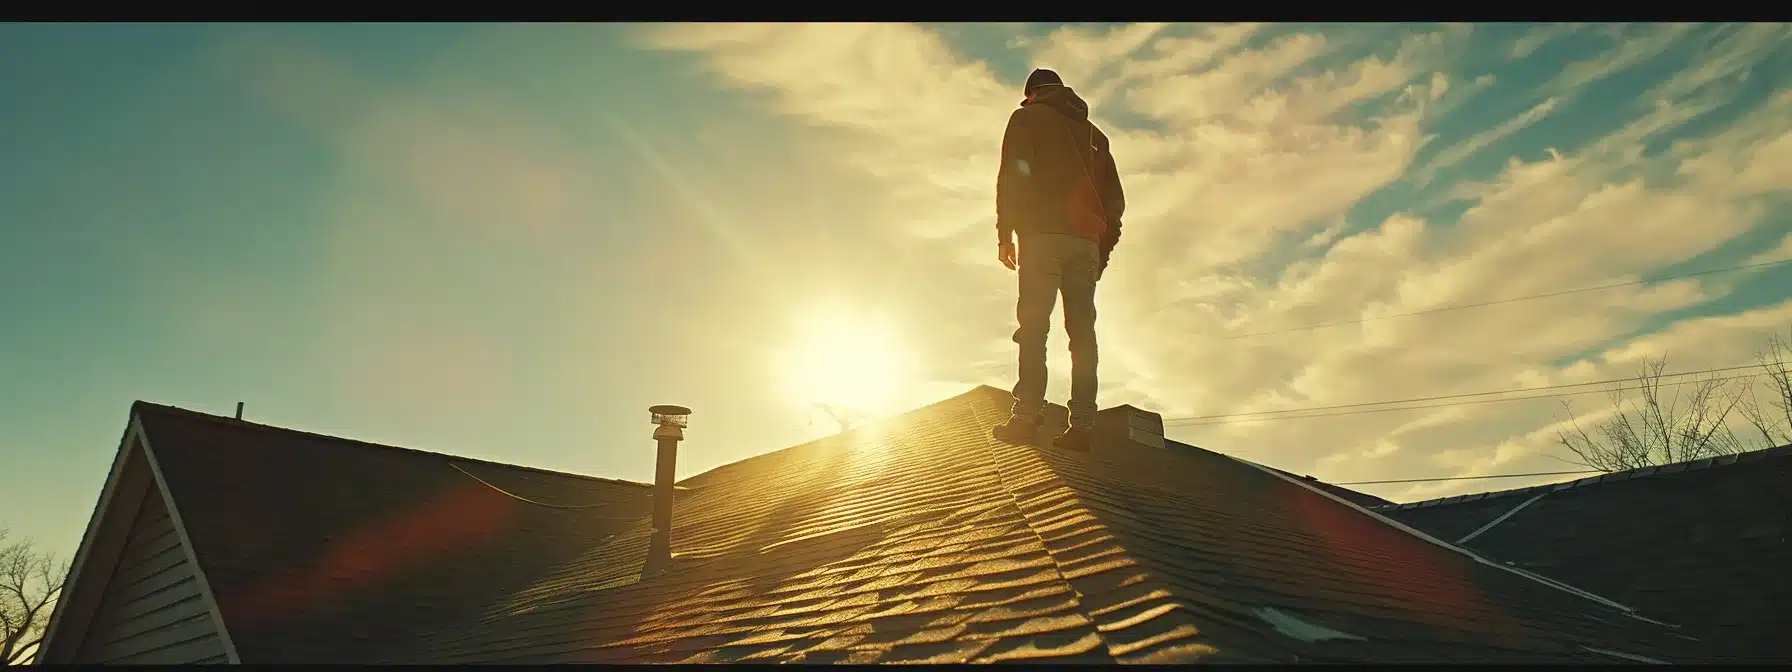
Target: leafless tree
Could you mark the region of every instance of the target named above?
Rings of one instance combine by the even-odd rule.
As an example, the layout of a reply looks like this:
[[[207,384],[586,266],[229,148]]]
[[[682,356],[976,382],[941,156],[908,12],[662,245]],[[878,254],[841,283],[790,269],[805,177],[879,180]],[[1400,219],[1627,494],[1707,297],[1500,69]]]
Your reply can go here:
[[[836,404],[830,404],[822,402],[812,402],[815,406],[833,418],[840,427],[842,432],[848,431],[869,421],[871,416],[861,411]]]
[[[1744,399],[1746,378],[1714,376],[1696,380],[1663,383],[1666,357],[1644,361],[1636,381],[1613,390],[1610,396],[1616,415],[1595,425],[1597,439],[1582,428],[1570,405],[1564,401],[1569,429],[1558,432],[1558,441],[1579,458],[1576,464],[1610,472],[1685,461],[1749,450],[1748,444],[1733,433],[1728,422]],[[1668,399],[1663,399],[1663,387],[1676,388]],[[1681,388],[1691,388],[1683,395]]]
[[[1777,333],[1770,337],[1765,348],[1757,353],[1756,357],[1773,395],[1765,408],[1752,393],[1743,399],[1738,409],[1769,447],[1792,444],[1792,329],[1788,329],[1787,338],[1782,338]]]
[[[48,623],[53,605],[60,592],[68,570],[67,562],[58,563],[50,553],[38,551],[29,539],[8,544],[4,544],[10,530],[0,526],[0,665],[19,665],[28,663],[35,657]]]

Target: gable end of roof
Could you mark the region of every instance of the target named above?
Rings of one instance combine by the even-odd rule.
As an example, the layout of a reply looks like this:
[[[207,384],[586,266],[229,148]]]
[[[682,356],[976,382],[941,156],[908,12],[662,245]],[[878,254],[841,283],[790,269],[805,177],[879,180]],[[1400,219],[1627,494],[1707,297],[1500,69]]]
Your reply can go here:
[[[64,599],[57,600],[37,658],[43,663],[70,663],[78,653],[102,607],[102,599],[122,554],[145,496],[157,498],[171,520],[172,528],[229,664],[241,662],[179,512],[160,469],[137,405],[133,405],[125,432],[99,499],[64,583]]]

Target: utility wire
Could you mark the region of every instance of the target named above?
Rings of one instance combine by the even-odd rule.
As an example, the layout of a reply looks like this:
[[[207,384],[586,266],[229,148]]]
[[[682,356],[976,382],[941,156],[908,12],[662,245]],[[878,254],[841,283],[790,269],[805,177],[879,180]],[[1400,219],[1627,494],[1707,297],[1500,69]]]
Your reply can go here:
[[[1350,325],[1395,318],[1498,305],[1651,283],[1679,279],[1792,263],[1792,258],[1725,268],[1714,269],[1677,275],[1651,277],[1632,281],[1484,302],[1443,307],[1411,312],[1363,318],[1354,320],[1319,324],[1299,327],[1226,336],[1222,340],[1229,340]]]
[[[1451,477],[1444,477],[1366,481],[1337,483],[1333,485],[1359,485],[1426,482],[1510,478],[1540,476],[1600,473],[1600,470],[1579,470],[1575,471],[1537,472],[1530,473]]]
[[[526,503],[548,508],[567,510],[579,510],[615,506],[615,503],[602,503],[583,505],[561,505],[542,502],[512,493],[489,482],[467,471],[456,464],[450,462],[449,466],[463,474],[501,494]],[[639,518],[611,518],[610,520],[632,522]]]
[[[1606,389],[1542,395],[1533,395],[1495,399],[1486,399],[1434,404],[1351,410],[1328,413],[1319,413],[1250,418],[1220,419],[1204,422],[1183,423],[1169,426],[1184,427],[1259,422],[1282,420],[1340,416],[1473,405],[1528,400],[1570,397],[1598,392],[1620,392],[1647,389],[1643,387]],[[1731,380],[1755,378],[1763,374],[1744,375],[1697,380],[1662,383],[1658,387],[1673,387],[1704,382],[1723,382]]]
[[[1165,425],[1186,425],[1219,424],[1199,421],[1228,420],[1253,416],[1278,416],[1282,414],[1345,409],[1468,398],[1624,383],[1636,380],[1636,375],[1624,378],[1501,390],[1430,396],[1403,399],[1262,411],[1169,418],[1164,420]],[[1590,390],[1571,394],[1537,395],[1451,404],[1436,404],[1396,408],[1363,410],[1358,412],[1375,412],[1413,408],[1432,408],[1475,403],[1489,403],[1527,399],[1578,395],[1605,390]],[[1760,365],[1751,364],[1660,375],[1664,378],[1676,378],[1695,375],[1736,371],[1755,368]],[[1681,385],[1702,381],[1679,381],[1663,385]],[[1739,377],[1754,377],[1754,375],[1723,377],[1713,380],[1727,380]],[[1342,413],[1295,417],[1325,417]],[[1270,417],[1265,419],[1279,419],[1279,417]]]

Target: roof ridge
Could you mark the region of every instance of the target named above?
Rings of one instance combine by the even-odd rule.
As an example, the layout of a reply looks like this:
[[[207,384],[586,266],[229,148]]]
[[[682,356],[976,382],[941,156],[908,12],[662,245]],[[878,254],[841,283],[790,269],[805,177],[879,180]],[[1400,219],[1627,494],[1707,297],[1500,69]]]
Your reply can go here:
[[[1049,539],[1040,529],[1039,518],[1042,508],[1051,512],[1056,506],[1041,507],[1037,499],[1050,490],[1023,496],[1016,486],[1013,464],[1004,464],[1003,446],[998,446],[994,437],[985,428],[980,447],[985,463],[994,473],[1004,495],[1019,517],[1021,523],[1043,551],[1057,580],[1069,591],[1075,604],[1072,612],[1083,617],[1099,643],[1099,651],[1114,664],[1119,664],[1119,657],[1114,654],[1114,643],[1102,629],[1101,609],[1090,603],[1089,596],[1078,585],[1080,576],[1073,573],[1065,556],[1064,540]],[[1087,506],[1073,487],[1064,480],[1057,467],[1033,454],[1032,458],[1052,476],[1044,482],[1060,481],[1059,487],[1069,489],[1073,508],[1087,512]],[[973,406],[970,410],[980,426],[991,428],[1001,419],[987,417],[983,409]],[[1037,448],[1022,446],[1018,453],[1024,455]],[[1125,552],[1131,552],[1124,545],[1116,543]],[[1038,482],[1028,487],[1038,488]]]
[[[1737,464],[1751,463],[1763,459],[1792,456],[1792,444],[1780,446],[1638,468],[1600,474],[1563,482],[1503,490],[1452,496],[1412,502],[1372,507],[1376,511],[1389,511],[1431,507],[1457,503],[1544,492],[1552,492],[1607,483],[1631,480],[1648,476],[1707,471]]]
[[[789,451],[815,446],[832,441],[850,440],[851,436],[872,427],[895,421],[924,412],[929,412],[949,404],[958,403],[977,394],[1010,393],[986,384],[979,384],[964,392],[944,399],[888,416],[876,419],[843,431],[823,436],[798,444],[786,446],[714,466],[704,471],[680,479],[678,483],[683,484],[719,471],[755,460],[766,458]]]
[[[473,463],[508,469],[532,472],[583,481],[642,487],[652,487],[649,483],[565,472],[542,468],[391,445],[254,422],[141,400],[133,402],[132,414],[136,415],[142,410],[146,410],[224,425],[241,427],[261,431],[271,431],[320,439],[365,447],[444,459],[451,464],[455,462]]]

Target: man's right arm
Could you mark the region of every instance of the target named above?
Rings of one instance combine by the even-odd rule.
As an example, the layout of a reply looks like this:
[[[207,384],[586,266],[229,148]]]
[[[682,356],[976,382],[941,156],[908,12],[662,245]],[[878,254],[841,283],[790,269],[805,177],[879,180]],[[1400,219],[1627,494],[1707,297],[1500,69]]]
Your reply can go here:
[[[1013,217],[1018,216],[1017,202],[1021,197],[1030,169],[1028,162],[1032,156],[1029,135],[1025,132],[1022,110],[1017,109],[1011,115],[1004,133],[996,190],[996,225],[999,244],[1012,242],[1014,227]]]

